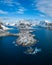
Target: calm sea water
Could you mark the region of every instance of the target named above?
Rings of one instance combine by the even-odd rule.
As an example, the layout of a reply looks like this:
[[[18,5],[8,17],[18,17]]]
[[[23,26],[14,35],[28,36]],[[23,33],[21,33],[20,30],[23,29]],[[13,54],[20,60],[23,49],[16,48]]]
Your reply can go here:
[[[38,42],[37,43],[34,47],[40,48],[42,51],[37,53],[37,54],[32,55],[28,55],[23,53],[24,48],[20,47],[15,45],[15,43],[12,43],[18,38],[16,37],[9,36],[5,37],[0,37],[0,65],[52,65],[51,62],[52,64],[52,30],[50,30],[42,28],[38,27],[40,28],[37,28],[37,30],[31,33],[36,35],[35,38],[40,41]],[[18,33],[19,32],[14,26],[14,29],[13,30],[9,30],[9,32],[14,33]]]

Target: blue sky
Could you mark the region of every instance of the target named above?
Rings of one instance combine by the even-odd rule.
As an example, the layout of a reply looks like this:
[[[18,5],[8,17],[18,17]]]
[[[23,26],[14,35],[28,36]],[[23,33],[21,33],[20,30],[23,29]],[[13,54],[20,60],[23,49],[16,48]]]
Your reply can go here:
[[[52,22],[52,0],[0,0],[0,19],[4,21],[15,21],[19,19],[32,19],[45,20],[46,19],[47,20],[51,20]]]

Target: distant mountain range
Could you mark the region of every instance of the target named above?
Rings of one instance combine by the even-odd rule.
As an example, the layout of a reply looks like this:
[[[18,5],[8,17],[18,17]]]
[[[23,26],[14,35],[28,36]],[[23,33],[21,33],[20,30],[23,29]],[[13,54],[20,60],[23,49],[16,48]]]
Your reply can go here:
[[[12,26],[17,26],[21,23],[28,24],[32,26],[37,26],[46,27],[51,25],[52,23],[52,22],[50,22],[47,20],[42,21],[34,20],[28,19],[30,20],[26,20],[22,19],[24,20],[19,20],[18,22],[10,23],[6,22],[5,25],[9,26],[7,25]],[[3,25],[1,26],[5,29],[8,29],[5,27],[3,27]]]
[[[46,20],[44,21],[40,21],[39,26],[44,27],[52,27],[52,22],[50,22]]]

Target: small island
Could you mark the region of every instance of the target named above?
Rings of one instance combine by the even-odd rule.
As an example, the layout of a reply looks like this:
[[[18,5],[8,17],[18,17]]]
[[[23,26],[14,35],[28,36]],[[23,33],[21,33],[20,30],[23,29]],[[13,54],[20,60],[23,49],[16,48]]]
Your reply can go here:
[[[32,29],[30,24],[27,24],[22,22],[22,23],[19,24],[19,28],[20,32],[18,34],[18,38],[16,40],[17,45],[28,48],[26,52],[27,53],[29,54],[33,52],[34,49],[31,47],[34,46],[37,42],[37,40],[33,38],[36,36],[32,34],[29,32],[33,32],[33,29]]]

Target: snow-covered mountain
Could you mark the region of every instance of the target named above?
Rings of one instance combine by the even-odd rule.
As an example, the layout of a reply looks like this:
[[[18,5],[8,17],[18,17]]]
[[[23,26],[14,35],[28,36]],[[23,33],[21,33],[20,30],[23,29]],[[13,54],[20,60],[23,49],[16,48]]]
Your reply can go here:
[[[39,26],[45,27],[47,24],[47,22],[45,21],[40,21]]]
[[[0,23],[0,29],[4,30],[8,30],[12,28],[9,28],[4,25]]]
[[[44,27],[52,27],[52,22],[51,22],[47,20],[43,21],[41,21],[39,22],[39,26]]]
[[[12,22],[14,23],[10,22],[11,23],[7,22],[3,24],[7,26],[9,25],[10,26],[17,26],[15,27],[19,26],[20,23],[29,24],[27,25],[35,26],[39,26],[46,27],[48,23],[49,24],[52,23],[48,20],[40,21],[36,19],[32,19],[34,20],[30,19],[26,20],[27,19],[23,19],[19,20],[16,22]],[[4,28],[5,28],[5,27],[4,26]]]
[[[2,29],[4,30],[8,30],[9,28],[3,25],[1,25]]]

